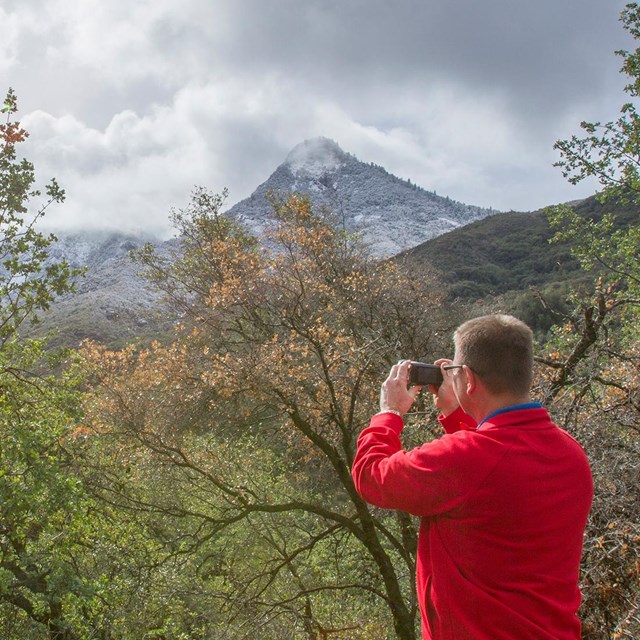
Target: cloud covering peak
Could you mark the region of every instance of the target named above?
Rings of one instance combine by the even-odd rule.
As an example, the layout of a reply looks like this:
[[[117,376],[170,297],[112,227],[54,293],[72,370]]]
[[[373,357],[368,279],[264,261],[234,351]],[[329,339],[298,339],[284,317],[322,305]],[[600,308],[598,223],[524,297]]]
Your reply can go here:
[[[294,147],[286,157],[285,163],[294,175],[303,174],[312,177],[319,177],[329,172],[337,170],[344,163],[345,153],[335,141],[324,137],[317,137],[302,142]]]

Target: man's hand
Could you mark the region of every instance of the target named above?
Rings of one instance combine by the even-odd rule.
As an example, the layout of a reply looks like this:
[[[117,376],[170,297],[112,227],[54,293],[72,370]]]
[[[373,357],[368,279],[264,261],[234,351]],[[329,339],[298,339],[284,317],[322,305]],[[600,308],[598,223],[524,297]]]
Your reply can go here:
[[[380,410],[385,411],[389,410],[396,411],[403,415],[407,412],[423,387],[415,386],[408,388],[409,372],[409,360],[404,360],[393,366],[387,378],[382,385],[380,397]]]
[[[434,404],[439,411],[445,416],[447,416],[454,412],[459,407],[459,403],[454,391],[451,376],[446,373],[443,369],[443,383],[436,387],[429,384],[429,389],[433,396],[434,400]],[[448,359],[437,359],[434,364],[442,367],[453,363]]]

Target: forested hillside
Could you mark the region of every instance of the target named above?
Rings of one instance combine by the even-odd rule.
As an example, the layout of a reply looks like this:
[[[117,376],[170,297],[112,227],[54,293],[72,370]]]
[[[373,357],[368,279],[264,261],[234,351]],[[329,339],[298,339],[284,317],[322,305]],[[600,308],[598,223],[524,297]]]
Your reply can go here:
[[[535,287],[542,288],[552,283],[570,284],[587,280],[589,276],[571,253],[571,246],[566,242],[550,243],[554,233],[545,210],[533,212],[519,212],[500,213],[449,232],[400,254],[395,258],[410,266],[429,265],[446,284],[449,294],[454,298],[475,300],[488,296]],[[638,222],[640,211],[635,203],[618,204],[609,202],[604,204],[594,197],[569,205],[581,218],[600,221],[604,213],[613,213],[615,217],[615,229],[624,229]]]

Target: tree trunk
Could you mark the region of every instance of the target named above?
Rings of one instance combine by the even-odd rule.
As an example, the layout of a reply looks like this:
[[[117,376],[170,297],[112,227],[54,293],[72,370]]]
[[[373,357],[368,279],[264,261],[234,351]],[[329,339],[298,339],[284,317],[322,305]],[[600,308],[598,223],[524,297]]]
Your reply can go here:
[[[363,530],[363,536],[362,540],[378,567],[382,577],[388,599],[388,605],[392,614],[394,627],[398,640],[416,640],[415,623],[415,614],[407,607],[402,594],[396,573],[390,558],[383,548],[377,535],[373,519],[364,504],[358,509]]]

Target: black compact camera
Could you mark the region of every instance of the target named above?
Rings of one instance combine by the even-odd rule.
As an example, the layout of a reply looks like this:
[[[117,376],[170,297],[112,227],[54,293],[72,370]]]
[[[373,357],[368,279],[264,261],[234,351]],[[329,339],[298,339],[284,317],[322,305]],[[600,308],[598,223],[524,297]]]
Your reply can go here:
[[[429,385],[438,386],[443,382],[442,372],[440,366],[416,361],[410,361],[409,374],[409,381],[410,385],[425,386]]]

